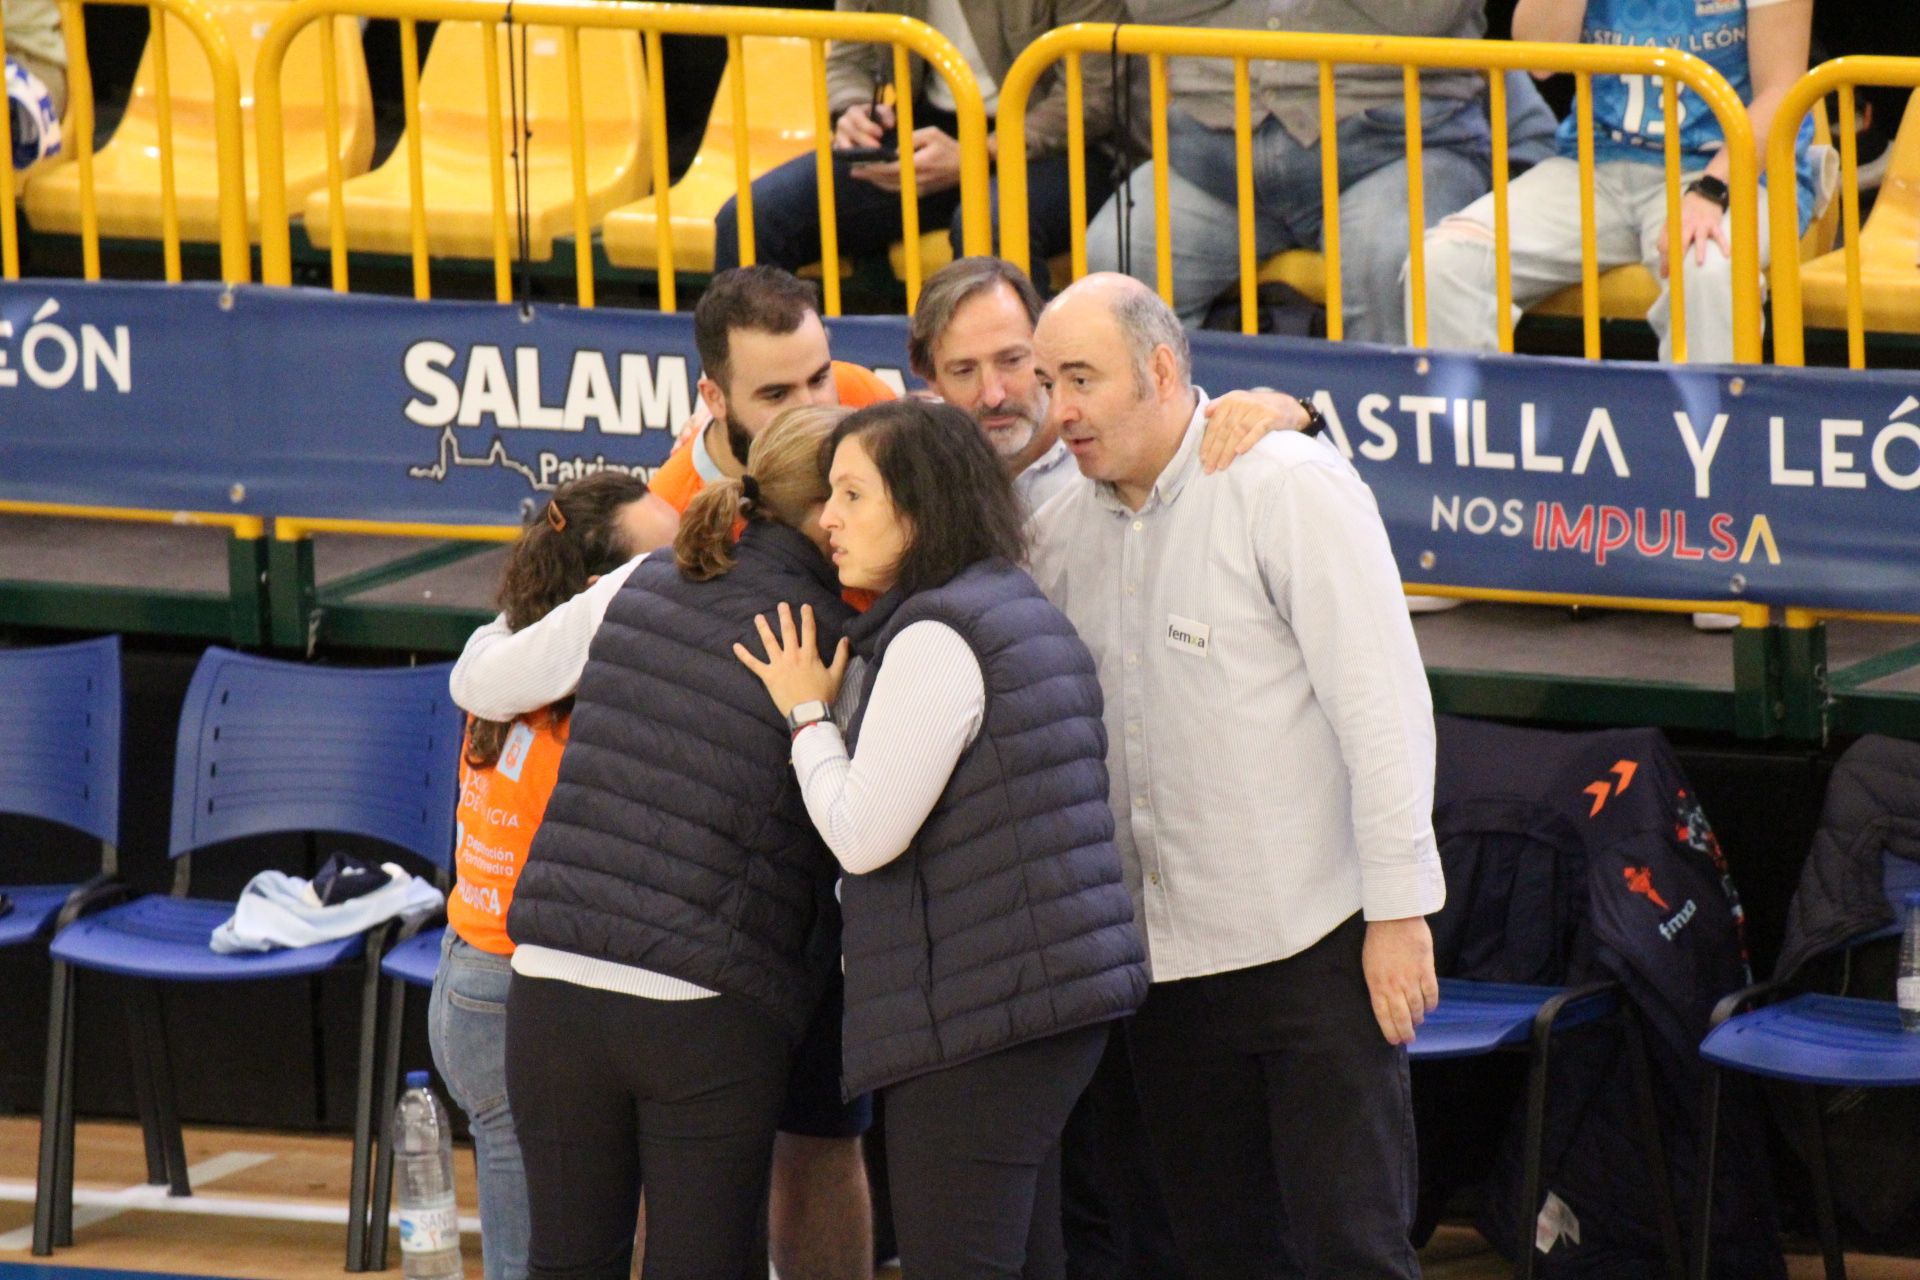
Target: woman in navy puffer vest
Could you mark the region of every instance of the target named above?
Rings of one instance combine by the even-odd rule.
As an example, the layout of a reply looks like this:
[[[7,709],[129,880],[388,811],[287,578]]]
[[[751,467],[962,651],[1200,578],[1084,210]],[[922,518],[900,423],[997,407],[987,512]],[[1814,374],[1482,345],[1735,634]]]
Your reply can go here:
[[[906,399],[854,412],[834,431],[824,527],[843,586],[882,592],[823,666],[811,610],[785,607],[758,624],[768,661],[736,645],[793,726],[792,758],[809,813],[840,863],[846,1003],[843,1043],[845,1089],[882,1091],[893,1211],[904,1271],[917,1279],[1064,1275],[1058,1184],[1059,1133],[1101,1056],[1110,1020],[1130,1014],[1147,993],[1144,953],[1112,838],[1101,693],[1091,653],[1022,569],[1024,516],[1000,463],[970,416],[948,406]]]
[[[776,1126],[787,1092],[789,1061],[834,962],[833,863],[810,825],[788,764],[788,729],[725,649],[775,600],[808,599],[830,644],[851,614],[823,555],[816,518],[825,492],[817,460],[839,411],[804,409],[783,414],[753,442],[746,477],[711,483],[687,509],[672,551],[639,561],[608,604],[580,683],[556,786],[516,887],[507,927],[516,944],[507,1008],[507,1077],[530,1190],[532,1276],[622,1280],[630,1274],[637,1204],[646,1187],[646,1273],[675,1280],[739,1276],[767,1266],[759,1237]]]

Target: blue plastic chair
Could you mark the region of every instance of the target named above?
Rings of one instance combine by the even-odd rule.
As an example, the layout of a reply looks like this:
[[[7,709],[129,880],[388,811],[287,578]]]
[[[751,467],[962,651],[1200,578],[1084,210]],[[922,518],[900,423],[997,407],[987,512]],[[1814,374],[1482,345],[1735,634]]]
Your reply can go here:
[[[1701,1164],[1703,1193],[1696,1209],[1696,1255],[1702,1280],[1710,1276],[1710,1215],[1723,1070],[1735,1070],[1800,1086],[1828,1085],[1858,1088],[1920,1086],[1920,1035],[1902,1031],[1897,1006],[1886,1001],[1822,994],[1803,994],[1766,1004],[1785,991],[1785,975],[1726,996],[1716,1007],[1701,1053],[1707,1064],[1706,1123]],[[1844,1280],[1846,1272],[1832,1192],[1821,1110],[1811,1087],[1796,1089],[1809,1141],[1807,1156],[1825,1272],[1829,1280]],[[1882,882],[1895,923],[1843,942],[1835,951],[1845,951],[1901,933],[1902,899],[1920,890],[1920,864],[1883,854]]]
[[[164,1149],[160,1154],[173,1195],[190,1195],[156,983],[231,982],[314,975],[363,956],[367,962],[362,998],[362,1049],[347,1259],[349,1271],[362,1266],[371,1106],[371,1026],[377,1018],[378,962],[389,928],[315,945],[256,954],[220,955],[209,949],[209,933],[233,911],[233,903],[190,898],[193,851],[265,833],[332,832],[371,837],[443,866],[453,836],[461,715],[447,694],[448,665],[396,669],[331,669],[209,648],[200,661],[184,701],[179,725],[170,846],[175,872],[171,895],[150,895],[80,916],[53,938],[54,997],[34,1229],[34,1253],[71,1243],[73,1023],[72,969],[96,970],[135,978],[134,1087],[149,1096]]]
[[[0,650],[0,746],[0,813],[30,816],[65,826],[96,838],[101,844],[100,875],[86,884],[0,883],[0,889],[14,905],[0,920],[0,947],[18,946],[47,934],[76,893],[94,890],[117,872],[122,706],[119,638],[110,636],[67,645]]]
[[[9,884],[0,887],[13,903],[12,911],[0,920],[0,947],[26,944],[67,923],[92,903],[120,892],[116,879],[122,722],[122,693],[119,638],[112,636],[67,645],[0,651],[0,717],[9,729],[0,739],[0,812],[31,816],[79,830],[101,841],[100,872],[84,884]],[[55,982],[50,1017],[57,1022],[62,1009],[62,987]],[[56,1110],[71,1111],[70,1089],[52,1100]],[[144,1092],[139,1094],[143,1124],[153,1131]],[[158,1152],[149,1141],[149,1178],[163,1174],[151,1158]],[[71,1018],[60,1024],[70,1045]]]
[[[1611,1019],[1623,1028],[1634,1078],[1648,1177],[1655,1188],[1669,1186],[1644,1046],[1638,1023],[1614,982],[1598,982],[1565,988],[1444,978],[1439,980],[1440,1002],[1419,1027],[1408,1054],[1415,1061],[1469,1057],[1507,1050],[1529,1053],[1523,1150],[1522,1221],[1530,1221],[1540,1208],[1550,1048],[1555,1037],[1585,1025]],[[1676,1278],[1684,1274],[1678,1222],[1668,1195],[1656,1195],[1668,1274]],[[1514,1264],[1514,1275],[1531,1278],[1538,1250],[1529,1243]]]

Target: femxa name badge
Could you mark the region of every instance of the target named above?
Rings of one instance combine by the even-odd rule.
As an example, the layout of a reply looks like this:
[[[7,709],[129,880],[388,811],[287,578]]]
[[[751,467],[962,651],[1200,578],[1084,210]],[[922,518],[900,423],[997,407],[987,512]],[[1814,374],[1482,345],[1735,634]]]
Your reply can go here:
[[[1210,625],[1170,613],[1164,639],[1168,648],[1194,656],[1204,658],[1208,655],[1210,643]]]

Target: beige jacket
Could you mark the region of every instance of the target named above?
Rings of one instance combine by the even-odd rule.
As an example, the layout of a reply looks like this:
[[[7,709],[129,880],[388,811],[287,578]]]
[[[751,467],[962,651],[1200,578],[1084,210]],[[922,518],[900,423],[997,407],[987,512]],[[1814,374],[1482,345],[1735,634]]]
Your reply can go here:
[[[1002,82],[1021,51],[1053,28],[1079,22],[1118,23],[1127,21],[1124,0],[1000,0],[996,3],[968,3],[963,6],[981,56],[997,82]],[[891,51],[886,45],[834,43],[828,55],[829,106],[836,114],[852,105],[871,101],[876,77],[892,83]],[[1027,145],[1030,158],[1064,150],[1067,136],[1065,76],[1062,64],[1055,64],[1038,81],[1027,112]],[[1114,132],[1111,60],[1103,55],[1083,58],[1083,80],[1087,143],[1106,145]],[[926,21],[928,5],[921,0],[888,3],[881,0],[835,0],[838,11],[897,14]],[[1131,112],[1136,135],[1136,154],[1144,154],[1147,122],[1144,109]],[[916,57],[912,62],[915,99],[920,99],[926,63]],[[1145,76],[1143,72],[1135,77],[1143,103]]]
[[[67,52],[61,26],[61,15],[56,0],[0,0],[0,23],[5,29],[5,52],[17,58],[27,70],[41,79],[54,99],[55,111],[65,114]]]

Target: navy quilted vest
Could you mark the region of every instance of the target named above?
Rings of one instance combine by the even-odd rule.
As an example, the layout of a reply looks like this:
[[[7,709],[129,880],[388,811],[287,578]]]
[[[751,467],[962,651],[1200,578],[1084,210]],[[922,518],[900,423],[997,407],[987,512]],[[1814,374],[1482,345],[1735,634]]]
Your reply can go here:
[[[809,1017],[837,942],[831,892],[834,864],[807,816],[789,760],[790,735],[760,682],[730,651],[736,640],[761,650],[751,620],[782,602],[814,608],[823,652],[829,657],[852,613],[839,597],[831,568],[802,535],[782,525],[755,522],[741,537],[734,570],[705,584],[686,580],[665,551],[640,564],[610,604],[581,682],[557,785],[509,907],[508,932],[517,944],[543,946],[660,972],[753,1002],[798,1037]]]
[[[861,1092],[1038,1038],[1126,1015],[1144,999],[1148,983],[1144,954],[1112,836],[1101,691],[1092,657],[1066,618],[1045,599],[1026,573],[999,560],[974,565],[941,587],[902,598],[890,593],[847,630],[866,662],[862,711],[892,638],[913,622],[938,619],[965,637],[980,662],[987,696],[982,726],[910,847],[893,863],[842,882],[846,1001],[843,1043],[845,1086]]]

